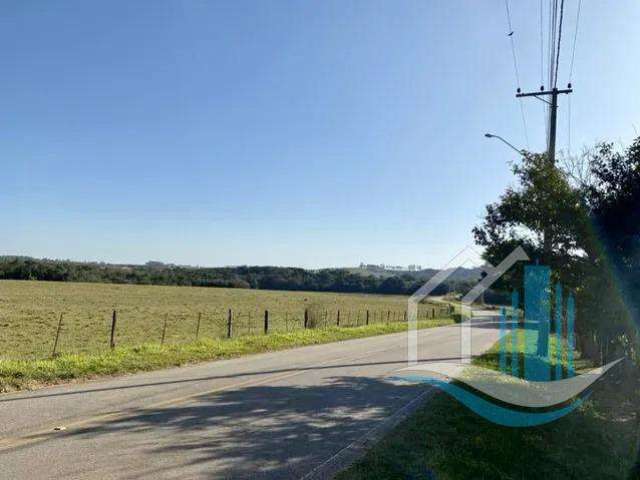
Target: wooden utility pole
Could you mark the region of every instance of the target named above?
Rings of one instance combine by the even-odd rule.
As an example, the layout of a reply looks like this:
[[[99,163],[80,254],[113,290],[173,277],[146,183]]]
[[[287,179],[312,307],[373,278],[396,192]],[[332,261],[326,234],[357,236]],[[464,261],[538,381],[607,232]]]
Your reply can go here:
[[[545,90],[542,86],[540,91],[523,93],[519,91],[516,95],[517,98],[528,97],[535,97],[549,105],[549,128],[548,147],[547,151],[548,161],[555,166],[556,135],[557,129],[557,119],[558,97],[559,94],[569,94],[573,92],[571,84],[568,84],[568,89],[560,89],[554,88],[551,90]],[[551,96],[551,102],[542,97],[548,97]]]
[[[544,86],[540,88],[540,91],[536,92],[521,93],[519,88],[516,94],[516,98],[529,97],[534,97],[548,104],[549,106],[549,129],[548,136],[547,159],[551,167],[555,167],[557,124],[558,94],[569,94],[573,92],[571,83],[569,83],[566,89],[560,89],[554,88],[550,90],[544,90]],[[543,231],[543,250],[544,260],[548,261],[552,250],[553,243],[551,233],[549,228],[545,227]],[[550,97],[550,101],[545,99],[544,97]]]

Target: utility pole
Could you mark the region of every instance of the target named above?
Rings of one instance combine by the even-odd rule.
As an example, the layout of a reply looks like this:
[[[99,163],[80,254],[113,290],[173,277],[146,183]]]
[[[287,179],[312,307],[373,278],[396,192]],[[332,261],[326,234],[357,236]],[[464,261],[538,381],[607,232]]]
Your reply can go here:
[[[555,150],[556,142],[557,120],[557,102],[558,92],[557,88],[553,88],[551,96],[550,115],[549,128],[548,151],[548,160],[550,164],[555,166]]]
[[[573,90],[570,82],[565,89],[558,89],[555,87],[550,90],[544,90],[543,86],[540,87],[540,91],[536,92],[521,93],[520,88],[517,89],[516,98],[529,97],[534,97],[546,103],[550,106],[549,111],[549,125],[547,155],[547,160],[552,167],[555,167],[557,119],[558,97],[559,94],[570,94]],[[544,260],[549,261],[552,248],[552,242],[551,233],[546,226],[543,231],[543,252]],[[547,101],[544,97],[551,96],[551,101]]]
[[[516,96],[517,98],[528,97],[534,97],[546,103],[550,106],[549,115],[549,133],[547,154],[548,160],[552,165],[555,165],[555,153],[556,141],[557,119],[558,95],[572,93],[572,86],[569,82],[567,89],[558,89],[554,87],[552,90],[545,90],[542,86],[539,92],[535,92],[521,93],[519,88]],[[551,102],[541,97],[546,97],[551,96]]]

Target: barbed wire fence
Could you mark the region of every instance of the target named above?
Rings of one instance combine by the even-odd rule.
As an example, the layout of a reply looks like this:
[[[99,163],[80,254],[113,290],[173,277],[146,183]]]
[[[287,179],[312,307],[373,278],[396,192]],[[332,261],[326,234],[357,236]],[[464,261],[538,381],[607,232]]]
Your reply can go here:
[[[232,339],[241,337],[334,328],[350,328],[406,322],[407,316],[406,310],[395,308],[334,308],[318,305],[310,305],[303,309],[295,310],[273,310],[256,308],[220,308],[195,312],[183,312],[175,311],[141,315],[130,311],[124,312],[117,309],[92,312],[51,312],[43,318],[13,318],[0,315],[0,360],[35,360],[51,358],[64,354],[105,353],[118,347],[141,347],[145,345],[170,346],[210,340]],[[453,315],[453,308],[449,304],[420,306],[418,317],[419,321],[449,318]]]

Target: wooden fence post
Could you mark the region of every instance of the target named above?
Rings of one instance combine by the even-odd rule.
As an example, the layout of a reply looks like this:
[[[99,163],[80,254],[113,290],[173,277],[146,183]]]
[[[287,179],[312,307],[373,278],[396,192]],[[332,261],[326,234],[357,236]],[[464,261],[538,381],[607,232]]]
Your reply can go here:
[[[307,329],[308,327],[308,309],[305,309],[304,314],[304,328]]]
[[[268,334],[269,322],[269,314],[268,310],[265,310],[264,315],[264,333],[265,335]]]
[[[199,337],[199,333],[201,324],[201,318],[202,314],[200,311],[198,314],[198,317],[196,329],[195,340],[197,341]]]
[[[63,319],[63,313],[61,313],[59,319],[58,327],[57,327],[55,339],[52,353],[52,357],[56,356],[59,337],[61,331]]]
[[[338,308],[337,313],[337,319],[336,324],[339,328],[340,324],[340,311]]]
[[[110,336],[110,348],[113,349],[115,348],[115,334],[117,318],[117,314],[116,310],[113,310],[112,316],[112,320]]]
[[[388,311],[387,314],[387,319],[386,323],[389,324],[390,316],[390,311]]]
[[[227,338],[231,338],[232,336],[232,310],[230,309],[228,310],[227,329]]]
[[[164,323],[162,333],[161,342],[161,346],[163,346],[165,342],[166,333],[168,317],[168,314],[165,314]]]
[[[368,326],[369,324],[369,320],[370,314],[368,309],[366,312],[366,325]]]
[[[403,316],[403,321],[406,322],[407,322],[407,312],[405,309]]]

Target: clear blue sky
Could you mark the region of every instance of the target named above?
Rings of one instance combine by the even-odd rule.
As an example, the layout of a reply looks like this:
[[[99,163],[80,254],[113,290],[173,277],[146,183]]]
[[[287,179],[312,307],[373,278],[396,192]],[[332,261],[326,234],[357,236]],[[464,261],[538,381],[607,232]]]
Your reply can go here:
[[[496,199],[512,179],[507,163],[515,157],[503,144],[483,138],[485,131],[501,134],[519,146],[526,147],[518,103],[513,96],[516,87],[503,1],[176,1],[42,2],[5,0],[0,8],[0,154],[3,176],[0,191],[0,253],[138,263],[151,259],[197,265],[268,264],[313,267],[354,265],[361,261],[439,266],[472,240],[470,229],[480,220],[485,204]],[[640,1],[583,1],[573,78],[572,149],[604,139],[628,143],[640,127],[640,66],[638,62]],[[537,89],[540,79],[538,1],[516,1],[511,5],[522,88]],[[524,103],[531,149],[544,149],[542,104],[532,99]],[[577,0],[568,0],[560,81],[566,84]],[[565,150],[567,142],[567,102],[562,98],[558,146]]]

